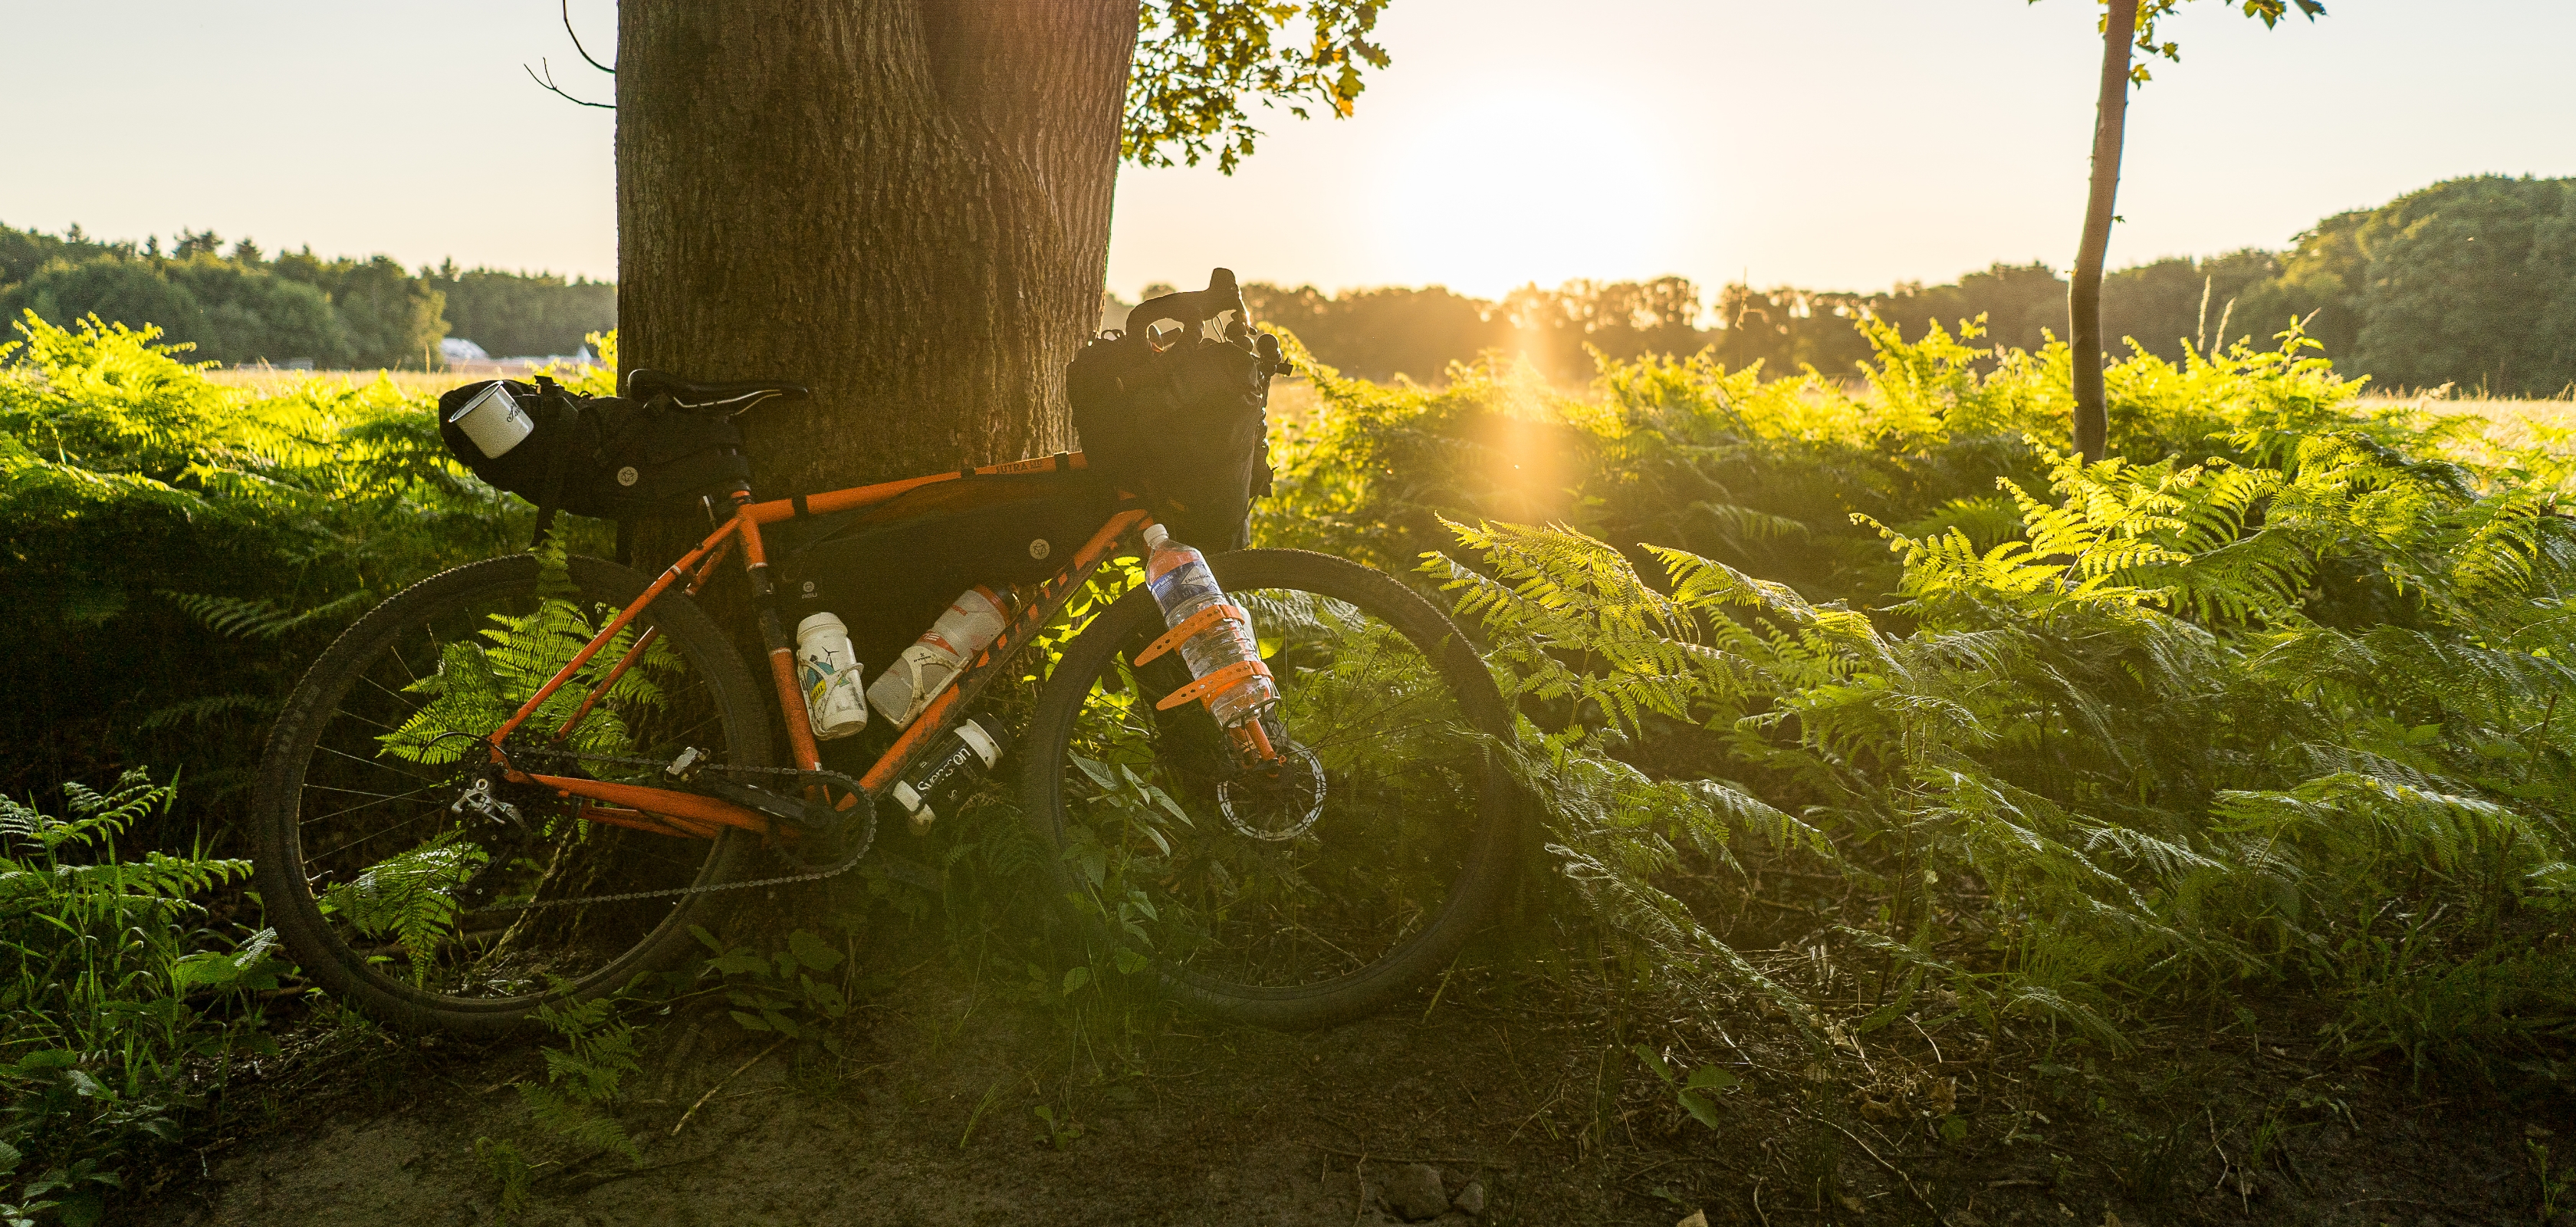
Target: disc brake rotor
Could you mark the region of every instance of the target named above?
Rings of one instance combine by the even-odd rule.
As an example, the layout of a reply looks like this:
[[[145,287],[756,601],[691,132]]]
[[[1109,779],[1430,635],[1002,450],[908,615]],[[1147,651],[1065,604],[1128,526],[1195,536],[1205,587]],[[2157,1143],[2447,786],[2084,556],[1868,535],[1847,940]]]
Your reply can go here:
[[[1230,777],[1218,786],[1219,809],[1229,826],[1242,836],[1267,842],[1285,842],[1303,835],[1313,827],[1320,816],[1326,793],[1325,774],[1314,752],[1291,741],[1272,769]]]

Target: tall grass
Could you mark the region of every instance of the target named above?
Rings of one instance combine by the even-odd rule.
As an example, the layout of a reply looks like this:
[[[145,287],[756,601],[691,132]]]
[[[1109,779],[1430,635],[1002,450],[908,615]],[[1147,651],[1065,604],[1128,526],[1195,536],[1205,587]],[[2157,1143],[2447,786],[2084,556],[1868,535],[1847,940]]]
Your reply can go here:
[[[70,818],[58,818],[0,796],[0,1020],[0,1188],[17,1187],[0,1214],[20,1222],[50,1208],[68,1222],[96,1222],[104,1193],[122,1183],[121,1167],[139,1149],[177,1137],[180,1117],[219,1082],[234,1045],[256,1029],[256,1016],[239,1007],[241,993],[274,987],[282,969],[273,931],[225,932],[207,926],[208,912],[192,898],[248,877],[248,861],[119,847],[133,824],[170,808],[177,791],[133,770],[103,794],[75,784],[66,789]]]

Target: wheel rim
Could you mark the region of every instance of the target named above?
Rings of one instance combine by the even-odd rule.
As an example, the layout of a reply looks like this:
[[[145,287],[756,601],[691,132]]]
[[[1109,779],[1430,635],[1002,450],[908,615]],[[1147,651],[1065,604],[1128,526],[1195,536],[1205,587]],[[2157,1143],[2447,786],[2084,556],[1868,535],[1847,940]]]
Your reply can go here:
[[[722,844],[583,822],[568,801],[475,773],[472,748],[615,613],[617,606],[530,572],[525,581],[483,585],[420,609],[376,633],[312,723],[308,750],[288,801],[307,906],[341,967],[398,997],[442,1007],[506,1009],[594,986],[682,910],[688,895],[564,905],[561,900],[682,887],[705,880],[723,854]],[[667,627],[582,720],[564,745],[579,752],[668,759],[690,745],[732,762],[723,706],[698,645],[677,643]],[[542,748],[649,624],[624,631],[527,723],[527,744]],[[590,766],[599,778],[643,778],[635,767]],[[457,802],[485,788],[494,804],[464,809]],[[548,774],[572,774],[570,763],[522,764]]]
[[[1093,673],[1063,752],[1058,756],[1059,842],[1079,897],[1117,948],[1117,964],[1132,969],[1149,959],[1175,980],[1231,996],[1297,996],[1350,980],[1397,959],[1457,900],[1503,783],[1454,681],[1439,666],[1448,644],[1413,640],[1377,601],[1343,599],[1294,587],[1245,585],[1228,593],[1250,612],[1281,695],[1271,732],[1286,767],[1264,777],[1228,776],[1220,731],[1200,703],[1155,713],[1154,702],[1188,680],[1175,652],[1139,668],[1128,663],[1163,627],[1149,604],[1131,604],[1103,616],[1120,647]],[[1309,759],[1321,783],[1309,786]]]

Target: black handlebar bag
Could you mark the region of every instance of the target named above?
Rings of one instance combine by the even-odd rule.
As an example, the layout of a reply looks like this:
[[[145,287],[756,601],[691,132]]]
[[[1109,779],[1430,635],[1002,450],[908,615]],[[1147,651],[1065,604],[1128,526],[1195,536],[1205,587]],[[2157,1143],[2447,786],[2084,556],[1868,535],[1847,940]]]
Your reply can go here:
[[[1163,296],[1141,304],[1129,314],[1130,329],[1096,337],[1066,368],[1067,391],[1090,471],[1143,498],[1176,539],[1211,553],[1248,547],[1250,500],[1271,493],[1271,471],[1267,463],[1266,409],[1269,380],[1284,367],[1275,337],[1252,333],[1232,273],[1218,268],[1207,290]]]

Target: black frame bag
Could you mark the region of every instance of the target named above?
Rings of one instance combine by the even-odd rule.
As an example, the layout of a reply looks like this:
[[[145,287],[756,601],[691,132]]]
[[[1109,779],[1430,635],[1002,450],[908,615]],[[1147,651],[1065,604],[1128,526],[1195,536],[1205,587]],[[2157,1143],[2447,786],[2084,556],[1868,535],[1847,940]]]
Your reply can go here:
[[[1065,383],[1089,469],[1146,501],[1176,539],[1211,553],[1248,547],[1250,499],[1272,492],[1271,471],[1267,463],[1266,409],[1269,378],[1286,368],[1275,336],[1253,333],[1232,271],[1218,267],[1207,289],[1156,297],[1132,309],[1128,329],[1095,337],[1067,367]],[[1208,336],[1210,323],[1219,325],[1220,336]]]

